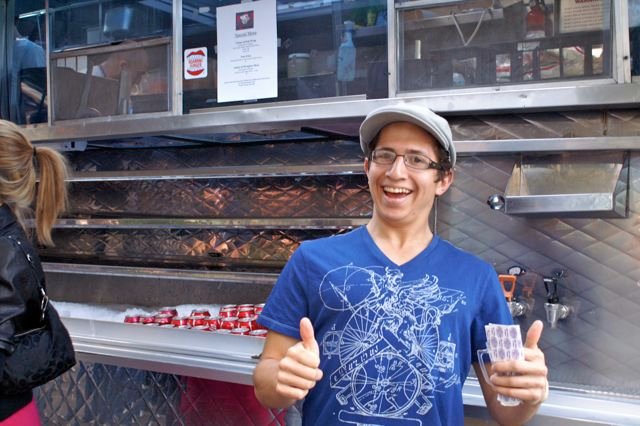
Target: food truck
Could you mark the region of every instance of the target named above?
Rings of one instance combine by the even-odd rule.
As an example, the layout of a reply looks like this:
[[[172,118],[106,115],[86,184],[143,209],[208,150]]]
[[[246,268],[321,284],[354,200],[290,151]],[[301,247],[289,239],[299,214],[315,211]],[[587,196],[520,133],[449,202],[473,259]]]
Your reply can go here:
[[[264,304],[285,262],[302,241],[343,233],[366,223],[372,210],[358,139],[358,124],[375,107],[399,103],[424,103],[450,121],[459,158],[453,187],[438,202],[431,221],[437,234],[494,265],[515,321],[525,330],[537,318],[546,322],[540,344],[549,367],[550,395],[530,424],[640,424],[640,19],[637,0],[258,0],[254,2],[193,0],[9,0],[0,3],[0,117],[20,124],[32,142],[64,151],[73,171],[69,179],[70,208],[54,229],[55,247],[41,250],[50,294],[72,336],[79,363],[69,372],[35,392],[45,424],[283,424],[295,410],[264,410],[254,399],[250,379],[264,342],[260,333],[220,331],[222,320],[200,320],[198,311],[217,317],[225,305]],[[488,415],[477,380],[470,376],[464,387],[465,415],[469,424],[485,424]],[[446,368],[448,349],[443,343],[439,349],[432,368]]]

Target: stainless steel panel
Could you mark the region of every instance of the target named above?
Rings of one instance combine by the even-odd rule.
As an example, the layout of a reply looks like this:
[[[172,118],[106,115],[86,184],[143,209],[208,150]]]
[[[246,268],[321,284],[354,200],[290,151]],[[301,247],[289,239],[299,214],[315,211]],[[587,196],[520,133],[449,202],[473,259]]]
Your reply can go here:
[[[525,155],[515,164],[504,194],[504,211],[508,214],[540,214],[577,215],[581,217],[626,217],[628,193],[628,173],[625,152],[612,152],[586,153],[565,153],[554,155]]]
[[[70,372],[36,390],[35,394],[41,414],[43,425],[77,426],[84,425],[121,425],[170,426],[205,425],[228,426],[283,426],[285,413],[281,410],[269,410],[259,406],[253,395],[252,387],[244,385],[157,372],[121,366],[80,361]]]
[[[549,83],[514,86],[497,90],[489,88],[437,91],[419,95],[411,94],[396,99],[364,100],[311,101],[306,105],[282,103],[278,104],[260,104],[254,107],[247,105],[233,109],[194,113],[186,115],[148,114],[135,117],[110,117],[107,121],[103,119],[72,120],[52,126],[39,125],[25,129],[29,139],[38,142],[52,142],[78,139],[83,140],[103,139],[105,134],[115,137],[202,132],[237,132],[282,129],[298,129],[303,126],[311,126],[329,123],[359,123],[373,108],[400,102],[418,102],[425,103],[435,110],[444,114],[482,112],[535,111],[565,105],[587,108],[597,105],[613,105],[623,108],[636,104],[640,96],[640,87],[636,84],[614,84],[608,81],[587,81],[577,87],[569,87],[564,83]]]
[[[130,218],[114,219],[58,219],[55,226],[59,229],[65,228],[88,229],[205,229],[336,229],[353,228],[364,225],[369,220],[365,218],[289,218],[233,218],[211,219],[162,219],[154,218],[134,219]],[[33,226],[33,220],[26,222]]]
[[[533,289],[533,311],[518,320],[525,328],[535,319],[545,319],[543,305],[547,298],[542,279],[560,268],[568,271],[560,289],[560,299],[572,308],[571,314],[554,329],[546,328],[540,344],[546,353],[552,384],[614,396],[640,397],[640,329],[640,180],[640,154],[634,149],[629,156],[629,214],[627,218],[575,219],[564,215],[517,217],[490,210],[485,202],[489,195],[503,191],[519,155],[471,155],[460,158],[453,187],[438,201],[438,233],[461,248],[479,255],[503,274],[513,264],[525,265]],[[93,184],[73,183],[72,205],[83,209],[87,219],[145,219],[138,216],[153,211],[152,220],[161,216],[210,219],[261,218],[263,226],[273,217],[275,225],[290,217],[321,219],[328,209],[333,219],[365,218],[371,211],[363,175],[349,176],[263,178],[200,180],[103,182],[99,192]],[[50,260],[76,256],[83,259],[121,265],[136,259],[158,259],[163,266],[204,268],[242,272],[268,271],[276,274],[299,242],[348,230],[344,228],[294,229],[163,228],[123,229],[106,227],[102,229],[65,228],[56,230],[57,248],[44,252]],[[329,164],[354,161],[358,146],[350,141],[327,146],[324,142],[304,142],[295,147],[288,143],[213,146],[191,149],[95,150],[71,155],[74,166],[83,171],[153,170],[211,166],[227,160],[226,166],[256,164],[264,154],[265,164],[299,165],[320,161]],[[454,122],[454,132],[471,140],[494,140],[565,135],[592,137],[597,134],[640,136],[638,112],[577,112],[496,117],[459,117]],[[229,208],[225,198],[209,204],[203,195],[209,190],[203,182],[230,188],[229,197],[242,201],[240,207]],[[260,194],[260,188],[266,188],[271,202],[253,203],[250,194]],[[172,193],[187,201],[171,204]],[[199,195],[190,195],[195,190],[203,190]],[[88,288],[92,278],[84,278]],[[225,284],[233,289],[234,282]]]
[[[509,214],[587,214],[587,217],[625,217],[625,206],[621,206],[621,210],[616,209],[615,198],[613,193],[590,193],[588,194],[559,194],[524,196],[509,196],[506,201],[505,208],[505,212]]]
[[[484,204],[487,197],[505,186],[517,156],[474,157],[460,161],[454,186],[439,202],[438,228],[441,235],[455,244],[478,255],[493,264],[497,272],[504,273],[514,264],[525,266],[533,283],[534,299],[533,312],[518,320],[525,328],[535,319],[545,319],[543,303],[547,299],[541,276],[551,276],[556,269],[566,269],[567,277],[560,289],[560,299],[572,308],[571,314],[554,329],[545,328],[541,345],[545,352],[552,383],[594,391],[640,397],[640,370],[637,363],[640,358],[640,341],[633,336],[639,336],[640,266],[640,155],[632,152],[629,171],[630,191],[628,218],[585,219],[557,216],[547,217],[515,217],[491,210]]]
[[[176,267],[187,264],[217,267],[249,266],[281,267],[301,241],[335,234],[335,230],[255,230],[233,229],[229,230],[151,229],[130,230],[63,229],[54,231],[55,249],[41,249],[42,256],[46,258],[86,260],[108,261],[110,257],[121,265],[156,265],[164,263]]]
[[[148,216],[181,218],[239,218],[290,217],[303,218],[366,217],[372,213],[365,176],[344,176],[340,177],[307,177],[215,180],[108,182],[99,182],[87,184],[75,184],[71,187],[70,196],[73,201],[71,215],[82,218],[91,215],[119,217],[144,217]]]
[[[51,263],[44,263],[44,269],[46,274],[48,294],[54,300],[95,305],[137,306],[157,309],[163,306],[174,306],[186,304],[224,304],[262,303],[266,300],[277,277],[274,273],[257,273],[230,271],[217,271],[98,265]],[[181,266],[186,266],[189,262],[184,262]]]
[[[131,367],[244,384],[251,384],[251,376],[263,347],[264,339],[256,337],[224,334],[187,329],[166,328],[92,320],[64,318],[64,322],[72,338],[76,351],[94,361],[110,363],[120,358],[119,364],[125,363]]]

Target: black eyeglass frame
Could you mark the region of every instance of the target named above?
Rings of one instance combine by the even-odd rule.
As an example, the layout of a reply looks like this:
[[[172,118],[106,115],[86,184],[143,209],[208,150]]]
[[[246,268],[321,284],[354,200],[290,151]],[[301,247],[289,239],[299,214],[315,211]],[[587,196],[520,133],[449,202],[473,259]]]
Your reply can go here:
[[[377,164],[384,165],[390,165],[394,164],[396,160],[399,156],[403,157],[403,162],[405,165],[407,167],[414,170],[420,170],[425,171],[430,169],[434,169],[440,171],[444,171],[445,167],[440,163],[434,161],[426,155],[415,153],[398,154],[394,151],[389,149],[383,148],[371,150],[370,157],[371,161]],[[415,156],[427,159],[429,161],[424,163],[428,166],[425,168],[421,168],[410,165],[407,161],[407,155],[411,156]],[[381,162],[375,159],[376,155],[374,154],[377,152],[385,152],[394,154],[394,158],[389,162]]]

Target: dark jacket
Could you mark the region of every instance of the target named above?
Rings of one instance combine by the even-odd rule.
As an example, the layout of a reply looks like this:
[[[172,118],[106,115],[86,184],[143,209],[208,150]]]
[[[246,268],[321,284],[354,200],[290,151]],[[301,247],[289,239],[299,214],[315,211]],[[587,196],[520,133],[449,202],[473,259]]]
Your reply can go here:
[[[0,208],[0,372],[3,371],[5,357],[12,352],[14,347],[12,340],[14,334],[36,328],[39,324],[41,298],[38,285],[39,280],[44,287],[44,275],[38,255],[9,207],[4,203]],[[32,392],[8,397],[0,397],[0,422],[30,402],[32,398]],[[31,257],[31,264],[27,258]]]

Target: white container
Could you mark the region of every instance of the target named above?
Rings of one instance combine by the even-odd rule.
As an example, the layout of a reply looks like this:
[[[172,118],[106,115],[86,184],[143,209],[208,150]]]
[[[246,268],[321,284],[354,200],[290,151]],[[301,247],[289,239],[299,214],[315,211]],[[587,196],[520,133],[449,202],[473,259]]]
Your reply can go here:
[[[311,63],[310,54],[304,53],[293,53],[288,56],[287,71],[287,76],[290,78],[302,77],[308,75],[309,75]]]

